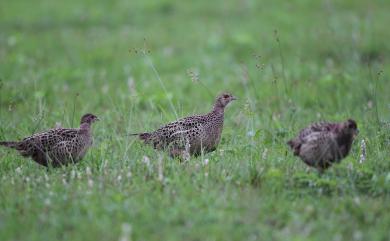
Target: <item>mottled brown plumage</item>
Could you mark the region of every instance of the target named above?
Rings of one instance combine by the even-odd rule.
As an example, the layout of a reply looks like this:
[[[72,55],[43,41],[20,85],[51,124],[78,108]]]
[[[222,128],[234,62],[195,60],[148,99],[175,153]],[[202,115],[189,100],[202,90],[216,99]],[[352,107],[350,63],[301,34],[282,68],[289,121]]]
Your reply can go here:
[[[204,115],[196,115],[183,118],[161,127],[155,131],[136,134],[144,143],[152,145],[155,149],[162,150],[168,150],[172,157],[182,157],[185,151],[189,152],[189,154],[197,156],[203,152],[205,153],[214,151],[219,144],[223,127],[224,117],[224,109],[230,102],[236,99],[234,96],[229,93],[222,93],[217,97],[212,111]]]
[[[347,121],[340,123],[333,123],[325,122],[315,123],[301,130],[297,137],[287,142],[293,151],[294,155],[298,156],[308,165],[316,168],[321,172],[329,167],[334,163],[339,162],[349,154],[354,137],[357,135],[358,131],[356,122],[349,118]]]
[[[24,157],[31,157],[36,162],[44,166],[50,166],[57,167],[59,166],[77,162],[83,158],[89,148],[92,144],[92,137],[91,124],[99,119],[94,114],[85,114],[81,119],[81,123],[79,128],[71,128],[67,129],[63,128],[56,128],[43,132],[35,134],[20,141],[4,141],[0,142],[0,145],[15,149]]]

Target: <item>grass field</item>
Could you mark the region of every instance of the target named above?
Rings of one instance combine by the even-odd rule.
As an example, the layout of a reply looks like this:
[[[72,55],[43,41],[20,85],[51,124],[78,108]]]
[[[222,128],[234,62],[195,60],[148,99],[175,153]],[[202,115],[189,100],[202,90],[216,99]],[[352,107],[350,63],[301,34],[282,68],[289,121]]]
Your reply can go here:
[[[0,2],[0,140],[13,140],[53,127],[59,122],[66,127],[76,127],[82,114],[92,112],[102,119],[94,128],[95,143],[82,162],[74,166],[48,170],[8,149],[0,148],[0,240],[214,240],[390,240],[390,30],[390,4],[387,0],[260,1],[248,0],[184,1],[115,1],[91,0],[83,1],[15,0]],[[216,95],[226,89],[240,98],[226,109],[223,137],[217,151],[182,163],[143,145],[125,134],[154,129],[179,117],[209,111]],[[341,121],[350,117],[357,120],[360,132],[349,157],[320,176],[292,155],[284,143],[309,122],[320,120]],[[367,146],[366,161],[360,162],[360,143],[364,139]]]

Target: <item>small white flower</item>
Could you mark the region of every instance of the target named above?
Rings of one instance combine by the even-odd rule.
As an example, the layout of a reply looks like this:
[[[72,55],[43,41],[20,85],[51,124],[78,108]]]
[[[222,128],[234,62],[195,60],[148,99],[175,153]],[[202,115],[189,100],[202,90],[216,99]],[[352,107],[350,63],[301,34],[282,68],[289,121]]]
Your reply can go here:
[[[262,154],[262,159],[265,160],[267,158],[268,150],[269,149],[265,148]]]
[[[134,78],[131,76],[129,76],[127,80],[128,89],[131,95],[132,95],[136,94],[135,83]]]
[[[164,179],[163,170],[163,156],[160,154],[158,158],[158,179],[161,183]]]
[[[359,205],[361,202],[360,203],[360,198],[358,197],[356,197],[352,200],[354,200],[355,204]]]
[[[71,179],[74,179],[76,175],[76,174],[75,170],[71,170],[71,174],[70,175]]]
[[[360,147],[361,147],[361,152],[359,160],[359,164],[360,163],[362,164],[366,159],[366,144],[364,139],[362,139]]]
[[[122,176],[120,175],[118,175],[117,180],[119,182],[121,182],[122,178]]]
[[[90,167],[88,165],[86,168],[86,174],[89,176],[92,174],[91,171]]]
[[[94,183],[92,179],[88,179],[88,184],[89,188],[92,188],[94,184]]]
[[[247,134],[248,137],[254,137],[255,135],[254,131],[248,131]]]
[[[130,171],[128,171],[126,175],[126,177],[130,179],[132,176],[132,172]]]
[[[128,223],[122,223],[121,230],[121,234],[119,238],[119,241],[131,241],[132,226]]]
[[[150,165],[150,160],[147,156],[143,156],[142,161],[145,165],[149,167]]]
[[[22,172],[22,168],[21,167],[17,167],[15,170],[16,173],[21,174]]]
[[[55,125],[55,129],[61,128],[62,126],[61,122],[56,122]]]
[[[209,162],[209,159],[205,159],[203,163],[204,163],[204,166],[207,166]]]

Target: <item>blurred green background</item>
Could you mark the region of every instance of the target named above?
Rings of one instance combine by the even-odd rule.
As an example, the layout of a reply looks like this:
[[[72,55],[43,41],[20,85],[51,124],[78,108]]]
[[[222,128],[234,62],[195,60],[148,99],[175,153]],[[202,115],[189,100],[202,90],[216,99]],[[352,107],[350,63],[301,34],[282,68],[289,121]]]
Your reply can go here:
[[[92,112],[104,120],[94,126],[95,144],[81,164],[48,171],[10,150],[0,148],[0,240],[364,240],[388,240],[390,236],[390,159],[390,84],[389,80],[390,36],[390,2],[386,0],[260,1],[243,0],[187,1],[90,1],[6,0],[0,3],[0,140],[13,140],[53,127],[58,122],[65,127],[77,127],[81,114]],[[223,137],[218,150],[201,158],[194,158],[183,164],[145,146],[125,134],[153,129],[178,117],[209,111],[216,95],[226,89],[240,98],[226,109]],[[348,158],[322,176],[308,169],[288,151],[285,142],[308,123],[319,120],[340,121],[350,117],[356,119],[361,133]],[[360,164],[360,142],[364,139],[367,144],[367,159]]]

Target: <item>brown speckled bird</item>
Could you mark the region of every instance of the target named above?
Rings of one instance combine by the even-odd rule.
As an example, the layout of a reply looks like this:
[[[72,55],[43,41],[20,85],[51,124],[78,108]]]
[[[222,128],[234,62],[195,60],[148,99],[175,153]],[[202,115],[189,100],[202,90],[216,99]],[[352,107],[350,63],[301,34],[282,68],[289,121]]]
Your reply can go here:
[[[85,114],[81,119],[81,123],[79,128],[71,128],[67,129],[63,128],[56,128],[43,132],[35,134],[20,141],[1,141],[0,145],[15,149],[24,157],[31,157],[36,162],[44,166],[50,166],[57,167],[71,163],[75,163],[82,159],[86,153],[88,149],[92,144],[92,137],[91,124],[99,119],[94,114]]]
[[[354,120],[348,119],[347,121],[340,123],[333,123],[325,122],[315,123],[301,130],[297,137],[287,142],[293,151],[294,155],[298,156],[309,166],[317,168],[321,174],[326,168],[329,168],[334,162],[338,163],[349,154],[353,140],[358,133],[357,124]]]
[[[203,152],[205,153],[214,151],[220,142],[224,119],[224,108],[232,101],[237,99],[231,93],[221,93],[216,99],[212,111],[204,115],[196,115],[183,118],[161,127],[156,131],[134,134],[130,135],[136,135],[147,144],[152,145],[155,149],[162,150],[168,150],[172,158],[173,157],[184,157],[186,153],[195,156],[199,155]]]

